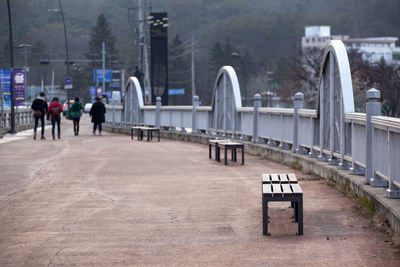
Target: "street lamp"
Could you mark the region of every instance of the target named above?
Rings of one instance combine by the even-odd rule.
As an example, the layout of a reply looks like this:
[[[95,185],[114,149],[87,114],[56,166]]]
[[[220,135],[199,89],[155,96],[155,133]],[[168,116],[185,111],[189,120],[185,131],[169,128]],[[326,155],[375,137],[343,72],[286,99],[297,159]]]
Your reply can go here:
[[[63,9],[62,5],[61,0],[58,0],[59,6],[60,9],[48,9],[48,11],[58,13],[60,13],[62,17],[64,31],[65,43],[66,55],[67,71],[67,75],[69,78],[70,74],[70,64],[69,53],[69,49],[68,42],[67,33],[64,15]],[[67,95],[67,99],[68,109],[70,105],[69,98],[70,100],[70,91],[68,88]]]
[[[239,62],[238,66],[241,71],[243,75],[244,83],[244,106],[247,106],[247,91],[248,75],[246,67],[242,64],[244,64],[243,61],[242,61],[239,59],[244,57],[237,52],[232,52],[231,56],[233,57],[231,58],[236,58],[240,61]]]

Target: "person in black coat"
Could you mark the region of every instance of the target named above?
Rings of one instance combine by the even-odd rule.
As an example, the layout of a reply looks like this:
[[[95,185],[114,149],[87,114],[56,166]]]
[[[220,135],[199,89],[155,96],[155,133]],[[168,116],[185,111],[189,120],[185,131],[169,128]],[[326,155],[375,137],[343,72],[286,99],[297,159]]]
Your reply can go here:
[[[102,123],[105,122],[105,116],[106,110],[105,105],[104,105],[99,97],[96,97],[95,100],[96,101],[93,105],[90,111],[91,120],[93,123],[93,135],[97,134],[96,133],[96,132],[97,127],[99,131],[99,135],[101,135],[102,127]]]
[[[40,118],[41,124],[41,139],[45,139],[44,135],[45,123],[45,115],[48,109],[48,105],[45,99],[45,95],[44,92],[41,92],[39,97],[34,100],[31,106],[31,108],[34,112],[35,123],[34,126],[34,134],[33,139],[35,140],[36,138],[36,134],[39,120]]]

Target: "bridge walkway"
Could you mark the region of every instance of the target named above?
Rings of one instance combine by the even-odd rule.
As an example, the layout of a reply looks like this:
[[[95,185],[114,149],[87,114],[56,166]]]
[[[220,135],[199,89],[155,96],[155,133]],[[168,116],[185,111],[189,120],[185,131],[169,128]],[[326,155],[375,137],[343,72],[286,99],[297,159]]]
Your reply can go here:
[[[46,129],[47,140],[33,140],[31,131],[5,137],[0,144],[0,266],[31,266],[54,265],[80,266],[169,265],[209,265],[322,266],[398,266],[400,255],[390,244],[384,234],[373,229],[367,220],[359,216],[354,207],[354,203],[321,181],[309,179],[308,175],[279,164],[246,154],[246,165],[233,164],[227,166],[208,159],[208,146],[162,139],[160,143],[132,141],[128,136],[103,132],[103,136],[92,136],[89,119],[86,114],[82,121],[80,137],[73,136],[71,121],[62,121],[62,140],[50,140],[50,129]],[[291,212],[285,203],[273,204],[271,212],[270,236],[262,236],[261,190],[260,174],[266,172],[295,172],[300,181],[304,194],[304,236],[295,236],[296,226],[290,219]]]

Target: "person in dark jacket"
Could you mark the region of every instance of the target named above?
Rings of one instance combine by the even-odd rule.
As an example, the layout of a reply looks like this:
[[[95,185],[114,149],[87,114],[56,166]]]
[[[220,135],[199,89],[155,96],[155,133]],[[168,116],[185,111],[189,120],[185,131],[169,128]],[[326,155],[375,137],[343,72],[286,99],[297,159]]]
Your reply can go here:
[[[82,112],[83,108],[84,109],[83,105],[79,102],[79,98],[77,97],[76,96],[75,101],[70,108],[70,111],[69,111],[73,121],[74,129],[74,135],[77,136],[79,135],[79,125],[80,119],[83,113]]]
[[[59,103],[59,99],[56,97],[54,97],[48,108],[47,115],[47,119],[48,121],[51,115],[52,131],[52,135],[53,141],[55,138],[55,124],[57,123],[58,140],[59,138],[60,140],[60,132],[61,130],[60,125],[61,119],[61,115],[63,111],[62,105]]]
[[[93,124],[93,136],[94,134],[95,136],[97,127],[98,127],[99,133],[99,135],[101,135],[102,127],[102,123],[105,122],[105,117],[106,109],[104,104],[102,103],[100,98],[96,96],[95,101],[96,101],[93,105],[90,111],[90,116],[92,117],[91,121],[95,124]]]
[[[41,124],[41,139],[45,139],[44,133],[45,127],[45,115],[48,108],[48,105],[45,99],[45,95],[44,92],[41,92],[38,98],[36,98],[33,102],[31,106],[31,108],[34,112],[35,123],[34,126],[34,134],[33,139],[36,140],[36,134],[39,120],[40,118]]]

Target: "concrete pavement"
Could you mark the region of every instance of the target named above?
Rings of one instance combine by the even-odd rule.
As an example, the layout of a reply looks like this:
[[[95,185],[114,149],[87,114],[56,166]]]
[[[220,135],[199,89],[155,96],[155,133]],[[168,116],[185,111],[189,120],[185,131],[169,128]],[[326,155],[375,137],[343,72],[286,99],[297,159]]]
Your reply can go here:
[[[80,137],[73,136],[72,122],[62,120],[62,140],[50,140],[50,129],[46,129],[47,140],[33,140],[30,132],[11,138],[7,135],[0,145],[0,266],[41,266],[46,265],[65,266],[198,265],[329,266],[399,266],[400,258],[399,251],[391,247],[386,236],[370,227],[369,222],[358,215],[353,208],[354,204],[331,187],[320,181],[309,180],[307,175],[283,165],[246,154],[246,165],[235,164],[227,166],[208,159],[208,147],[203,145],[162,139],[160,143],[131,140],[128,136],[106,133],[101,136],[92,136],[89,120],[86,115],[82,121]],[[304,236],[295,236],[297,225],[291,222],[291,210],[287,208],[287,203],[273,203],[271,213],[270,236],[262,236],[262,225],[260,175],[267,172],[295,172],[304,192]]]

